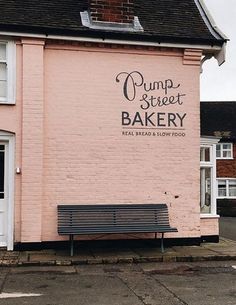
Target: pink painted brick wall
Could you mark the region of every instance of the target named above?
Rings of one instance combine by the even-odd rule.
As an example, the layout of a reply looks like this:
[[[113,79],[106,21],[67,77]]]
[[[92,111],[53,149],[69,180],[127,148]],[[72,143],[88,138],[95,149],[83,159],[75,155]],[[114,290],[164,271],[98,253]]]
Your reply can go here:
[[[200,223],[201,225],[201,235],[204,236],[215,235],[219,235],[219,218],[215,217],[217,218],[202,218]]]
[[[45,119],[44,188],[42,227],[43,240],[50,240],[59,239],[56,232],[57,228],[56,209],[57,204],[122,203],[159,203],[166,202],[170,207],[171,224],[179,229],[179,233],[171,236],[188,237],[200,236],[199,195],[199,66],[183,65],[183,57],[181,53],[173,53],[169,56],[164,52],[143,52],[118,50],[114,51],[101,49],[87,50],[82,48],[70,50],[60,50],[48,47],[45,54]],[[121,125],[121,112],[125,110],[138,111],[139,107],[138,103],[134,104],[124,101],[121,85],[115,82],[116,75],[122,71],[132,72],[136,70],[142,72],[146,79],[154,80],[171,78],[176,82],[181,83],[181,89],[186,95],[183,105],[171,105],[164,110],[160,107],[154,111],[164,111],[175,112],[182,111],[187,112],[185,137],[167,137],[123,136]]]
[[[171,225],[178,227],[179,233],[167,235],[173,237],[200,237],[202,232],[217,235],[217,219],[200,221],[199,194],[199,148],[200,144],[199,117],[199,52],[185,51],[159,50],[116,49],[47,44],[45,49],[43,41],[23,40],[21,46],[17,45],[17,97],[16,106],[1,106],[1,129],[8,130],[16,133],[16,166],[22,167],[22,176],[16,176],[15,185],[15,241],[30,242],[65,239],[57,235],[57,217],[56,208],[58,204],[123,203],[167,203],[169,207]],[[186,95],[183,99],[183,104],[158,107],[149,110],[156,112],[186,113],[184,137],[174,136],[140,136],[122,135],[121,115],[122,111],[133,113],[138,111],[143,114],[138,99],[133,102],[126,101],[122,92],[122,83],[116,83],[116,75],[125,72],[140,71],[147,82],[158,80],[172,79],[175,84],[180,84],[179,89],[169,90],[175,94],[179,90]],[[163,94],[163,90],[155,90],[154,95]],[[143,93],[143,88],[137,88],[138,96]]]
[[[43,123],[44,111],[44,41],[27,40],[22,40],[23,48],[23,70],[22,99],[23,103],[22,108],[22,178],[21,217],[21,242],[37,242],[41,241],[42,207],[43,177],[43,155],[44,133]]]

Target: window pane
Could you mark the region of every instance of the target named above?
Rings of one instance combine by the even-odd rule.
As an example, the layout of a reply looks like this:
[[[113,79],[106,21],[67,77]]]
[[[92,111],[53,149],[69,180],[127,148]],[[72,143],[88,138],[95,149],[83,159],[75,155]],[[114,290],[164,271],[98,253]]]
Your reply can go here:
[[[236,198],[236,180],[229,180],[229,195],[230,197],[234,197],[235,196]]]
[[[6,81],[1,81],[0,79],[0,97],[6,97],[7,89],[7,85]]]
[[[223,144],[223,149],[231,149],[231,144]]]
[[[0,193],[3,193],[4,191],[4,152],[0,152]]]
[[[206,162],[210,162],[210,148],[208,147],[201,147],[200,150],[200,161]]]
[[[212,189],[211,180],[211,168],[201,168],[200,171],[200,199],[201,213],[211,213],[211,187]]]
[[[0,62],[1,60],[4,61],[6,60],[6,45],[4,44],[0,44]]]
[[[231,156],[231,151],[223,151],[223,158],[230,158]]]
[[[221,197],[226,197],[227,193],[226,192],[226,180],[218,180],[218,196]]]
[[[6,80],[7,78],[7,67],[5,63],[0,63],[0,82],[2,80]]]
[[[219,158],[220,158],[221,154],[220,155],[220,150],[216,150],[216,157]]]

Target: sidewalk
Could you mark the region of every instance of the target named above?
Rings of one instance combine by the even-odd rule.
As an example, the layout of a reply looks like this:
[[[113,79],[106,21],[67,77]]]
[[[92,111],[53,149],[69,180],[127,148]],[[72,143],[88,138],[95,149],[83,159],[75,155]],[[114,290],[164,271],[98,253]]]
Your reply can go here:
[[[62,265],[67,266],[71,265],[92,264],[104,264],[127,263],[156,262],[186,262],[211,261],[236,260],[236,242],[225,238],[220,238],[220,243],[202,243],[201,246],[175,246],[168,248],[166,248],[164,253],[161,252],[159,247],[147,245],[144,241],[140,241],[138,245],[132,245],[119,248],[115,242],[113,246],[93,246],[92,242],[89,247],[85,246],[77,247],[73,257],[69,256],[69,246],[62,249],[46,249],[35,251],[12,251],[0,250],[0,266],[45,266]]]

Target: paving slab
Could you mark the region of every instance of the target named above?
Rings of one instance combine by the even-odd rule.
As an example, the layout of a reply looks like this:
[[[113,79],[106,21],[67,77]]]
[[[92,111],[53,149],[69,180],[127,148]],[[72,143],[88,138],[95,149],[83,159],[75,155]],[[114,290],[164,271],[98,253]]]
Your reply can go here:
[[[215,253],[216,252],[211,249],[198,246],[193,246],[189,247],[185,246],[183,247],[173,247],[173,248],[177,253],[182,255],[185,256],[205,256],[214,255]]]
[[[163,255],[163,254],[159,248],[139,248],[137,247],[132,250],[139,255],[141,257],[158,257],[158,256],[162,257]],[[176,254],[176,251],[172,248],[168,248],[164,250],[164,255],[172,255]]]
[[[0,267],[15,266],[65,266],[91,264],[120,264],[124,263],[129,264],[135,263],[160,262],[184,262],[228,260],[232,260],[236,259],[236,241],[233,241],[222,238],[219,243],[203,243],[199,246],[175,246],[166,248],[164,253],[161,253],[160,248],[149,244],[141,243],[139,248],[136,244],[129,247],[111,247],[111,245],[93,246],[92,242],[89,247],[76,247],[74,256],[72,258],[69,254],[68,248],[58,249],[45,249],[34,251],[12,251],[0,250]]]

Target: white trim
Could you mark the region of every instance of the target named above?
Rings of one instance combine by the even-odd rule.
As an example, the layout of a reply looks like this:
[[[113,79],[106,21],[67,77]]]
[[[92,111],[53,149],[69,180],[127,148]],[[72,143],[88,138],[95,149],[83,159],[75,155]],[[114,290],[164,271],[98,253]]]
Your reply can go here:
[[[7,233],[7,250],[13,250],[14,240],[14,166],[15,160],[14,162],[15,141],[15,135],[4,131],[0,131],[0,141],[7,142],[8,144],[8,186],[9,184],[8,191],[8,213],[7,218],[8,216]]]
[[[200,141],[201,146],[207,146],[215,144],[218,144],[221,138],[219,137],[202,136],[201,136]]]
[[[215,219],[213,218],[217,219],[220,218],[220,215],[214,214],[216,215],[210,214],[200,214],[200,218],[203,219]]]
[[[161,47],[188,49],[193,49],[204,50],[208,52],[217,53],[221,51],[222,47],[217,45],[204,45],[198,44],[194,45],[192,44],[170,43],[149,42],[143,41],[133,41],[114,39],[99,38],[81,37],[68,36],[58,35],[53,35],[35,34],[16,32],[6,32],[0,31],[0,36],[8,36],[32,38],[48,39],[57,40],[73,41],[82,42],[89,42],[109,44],[130,45],[142,46]]]
[[[0,43],[2,43],[6,45],[6,54],[7,74],[7,94],[6,98],[0,98],[0,104],[15,104],[16,81],[16,46],[14,42],[8,40],[0,39]]]
[[[214,215],[218,214],[217,213],[217,201],[216,201],[218,189],[217,187],[216,174],[216,144],[213,144],[212,151],[212,160],[213,164],[212,173],[212,208],[211,213]]]

